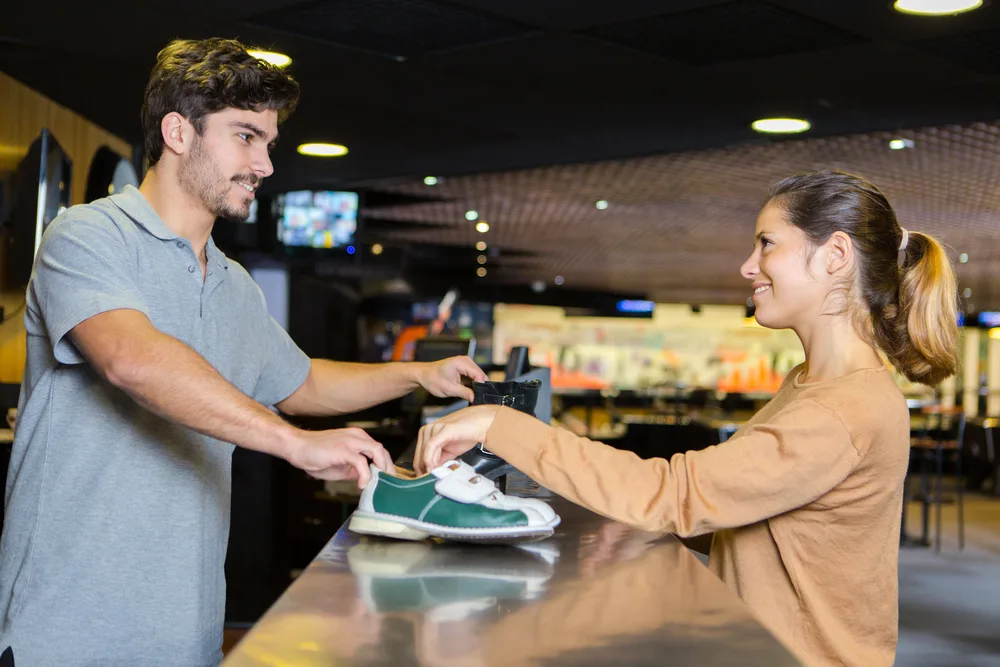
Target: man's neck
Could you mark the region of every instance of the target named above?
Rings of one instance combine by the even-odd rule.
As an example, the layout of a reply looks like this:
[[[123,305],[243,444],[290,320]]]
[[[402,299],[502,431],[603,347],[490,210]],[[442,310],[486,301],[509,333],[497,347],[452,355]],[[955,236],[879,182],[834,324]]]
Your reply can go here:
[[[181,188],[174,174],[160,174],[160,169],[166,165],[158,165],[148,171],[139,189],[151,207],[158,215],[166,227],[179,236],[190,241],[197,256],[204,266],[206,258],[205,249],[215,221],[215,216],[204,208],[202,204],[193,198]]]

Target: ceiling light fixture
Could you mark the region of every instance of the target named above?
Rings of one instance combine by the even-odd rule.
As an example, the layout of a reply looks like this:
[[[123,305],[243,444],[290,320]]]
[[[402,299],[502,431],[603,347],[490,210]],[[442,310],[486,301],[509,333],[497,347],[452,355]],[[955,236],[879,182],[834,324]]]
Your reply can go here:
[[[484,241],[478,241],[475,246],[476,250],[477,250],[481,252],[486,250],[487,248],[487,243]]]
[[[811,125],[807,120],[792,118],[767,118],[754,121],[751,126],[755,131],[763,133],[800,133],[810,129]]]
[[[564,280],[563,276],[556,276],[554,280],[555,284],[560,286],[564,284]]]
[[[482,265],[486,263],[488,258],[484,255],[479,255],[477,258],[477,262]]]
[[[600,210],[604,210],[608,208],[608,202],[605,200],[598,200],[595,204],[596,208]]]
[[[261,50],[248,50],[247,53],[251,56],[269,63],[280,68],[285,67],[291,63],[291,57],[281,53]]]
[[[913,148],[915,144],[912,140],[908,139],[897,139],[890,140],[889,145],[890,149],[895,150],[902,150],[908,148]]]
[[[383,251],[383,245],[376,243],[371,246],[371,251],[372,255],[380,255]]]
[[[487,269],[483,267],[479,267],[476,272],[477,276],[481,278],[486,276],[487,274]]]
[[[972,294],[972,292],[971,288],[965,288],[963,293],[965,298],[971,298]]]
[[[327,143],[306,143],[298,146],[297,151],[303,155],[319,157],[338,157],[348,154],[348,149],[343,145]]]
[[[428,176],[424,178],[424,184],[429,186],[433,186],[439,184],[439,178],[432,176]]]
[[[479,215],[477,211],[473,210],[470,210],[466,212],[465,216],[468,221],[473,221],[478,219]]]
[[[969,257],[967,253],[961,253],[959,257],[959,261],[960,263],[965,264],[969,261]]]
[[[477,223],[475,229],[480,233],[485,233],[489,231],[490,227],[488,223],[484,221],[480,221],[482,222]]]
[[[936,16],[953,15],[970,11],[980,8],[983,4],[983,0],[895,0],[894,9],[902,13],[929,16]]]

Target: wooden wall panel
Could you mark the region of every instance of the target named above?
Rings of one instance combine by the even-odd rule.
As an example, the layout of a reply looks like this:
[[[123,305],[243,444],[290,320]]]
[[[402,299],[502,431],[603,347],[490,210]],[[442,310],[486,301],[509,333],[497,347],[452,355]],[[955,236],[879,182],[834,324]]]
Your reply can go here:
[[[44,128],[48,128],[73,161],[73,174],[71,188],[71,204],[83,203],[88,172],[94,155],[101,146],[106,146],[126,158],[131,158],[132,149],[130,144],[1,72],[0,73],[0,171],[8,171],[14,168],[27,152],[29,146]],[[6,321],[0,325],[0,383],[19,383],[22,378],[25,353],[25,335],[23,321],[24,288],[0,291],[0,306],[4,306]]]

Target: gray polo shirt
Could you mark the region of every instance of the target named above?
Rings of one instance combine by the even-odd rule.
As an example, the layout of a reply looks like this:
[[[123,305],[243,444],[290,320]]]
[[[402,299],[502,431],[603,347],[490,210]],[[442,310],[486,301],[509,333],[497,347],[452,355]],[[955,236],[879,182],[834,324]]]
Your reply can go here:
[[[17,666],[86,665],[200,666],[220,663],[225,593],[224,570],[230,515],[232,446],[161,419],[106,382],[85,361],[66,334],[83,320],[107,310],[126,308],[144,312],[158,329],[191,346],[234,386],[268,407],[290,396],[306,380],[311,362],[269,315],[261,291],[241,266],[225,257],[210,240],[207,248],[208,272],[204,280],[191,244],[168,229],[135,187],[122,194],[67,210],[47,228],[28,290],[26,311],[27,357],[5,499],[6,515],[0,549],[0,650],[12,644]]]

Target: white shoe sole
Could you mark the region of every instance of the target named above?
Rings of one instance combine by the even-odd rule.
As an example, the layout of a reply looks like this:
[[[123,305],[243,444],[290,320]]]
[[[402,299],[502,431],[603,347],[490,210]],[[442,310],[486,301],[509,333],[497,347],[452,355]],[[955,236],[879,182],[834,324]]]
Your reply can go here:
[[[433,537],[455,541],[485,543],[504,543],[508,544],[541,540],[551,536],[561,520],[557,517],[549,524],[534,526],[494,527],[484,528],[460,528],[439,525],[399,516],[366,512],[356,509],[349,523],[349,529],[357,533],[417,541]]]

